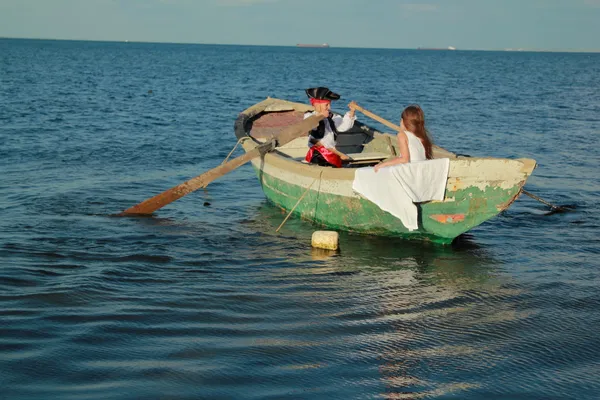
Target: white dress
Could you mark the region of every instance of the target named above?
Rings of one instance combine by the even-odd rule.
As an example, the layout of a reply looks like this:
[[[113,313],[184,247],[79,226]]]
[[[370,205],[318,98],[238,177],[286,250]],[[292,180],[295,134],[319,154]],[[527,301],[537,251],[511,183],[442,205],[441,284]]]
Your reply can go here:
[[[418,229],[418,210],[414,203],[435,200],[440,201],[444,199],[450,162],[448,158],[426,160],[425,149],[420,139],[409,131],[404,131],[408,140],[408,146],[410,154],[410,162],[382,168],[376,173],[373,168],[357,168],[353,184],[353,190],[372,202],[385,211],[400,219],[403,225],[410,231]]]
[[[408,131],[404,131],[407,137],[408,141],[408,145],[410,156],[410,162],[422,161],[426,161],[426,156],[425,149],[420,139],[413,134],[412,132]]]

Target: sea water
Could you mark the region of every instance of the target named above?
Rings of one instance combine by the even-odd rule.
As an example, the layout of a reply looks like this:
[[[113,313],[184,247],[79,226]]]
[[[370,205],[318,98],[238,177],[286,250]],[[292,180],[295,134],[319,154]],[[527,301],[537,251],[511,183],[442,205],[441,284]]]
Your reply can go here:
[[[600,254],[599,227],[600,54],[228,46],[21,40],[1,39],[0,52],[0,398],[11,399],[421,399],[600,399]],[[293,217],[276,233],[286,214],[266,201],[252,168],[248,164],[146,218],[122,218],[110,216],[220,164],[235,144],[233,122],[241,111],[269,96],[306,103],[304,88],[324,85],[343,96],[332,108],[342,113],[350,99],[397,124],[403,107],[416,102],[424,108],[428,127],[435,143],[454,152],[476,156],[537,159],[538,165],[525,189],[557,205],[574,205],[575,211],[548,215],[549,208],[523,195],[504,213],[467,233],[450,247],[341,233],[339,254],[310,249],[310,237],[319,227]],[[359,115],[360,119],[383,131],[390,130]]]

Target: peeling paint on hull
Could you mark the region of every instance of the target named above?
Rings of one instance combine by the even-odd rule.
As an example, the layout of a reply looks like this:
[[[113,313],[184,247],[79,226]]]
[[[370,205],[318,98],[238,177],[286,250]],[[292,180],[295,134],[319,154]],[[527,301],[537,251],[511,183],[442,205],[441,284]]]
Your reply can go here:
[[[382,210],[373,203],[360,197],[348,197],[320,192],[318,188],[310,189],[294,211],[295,215],[330,229],[341,230],[365,234],[427,240],[446,245],[459,235],[495,216],[500,212],[496,206],[517,195],[520,190],[519,185],[509,189],[497,188],[488,188],[484,190],[474,187],[446,194],[455,200],[451,202],[427,202],[419,205],[419,230],[408,231],[397,218]],[[288,211],[292,209],[307,188],[275,178],[255,167],[266,197],[274,204]],[[462,215],[451,222],[439,220],[438,215]]]
[[[509,159],[469,157],[461,157],[436,146],[433,153],[436,158],[450,158],[450,165],[444,200],[417,204],[419,215],[419,230],[408,231],[401,221],[351,190],[356,168],[332,168],[300,163],[306,151],[306,138],[300,138],[251,162],[266,196],[273,203],[288,211],[294,209],[295,215],[330,229],[350,231],[365,234],[426,240],[446,244],[461,234],[497,215],[511,205],[519,195],[523,186],[535,167],[535,159]],[[289,125],[302,118],[303,113],[311,108],[305,105],[270,98],[242,112],[235,125],[236,137],[251,139],[242,141],[243,149],[248,152]],[[364,132],[368,143],[364,146],[364,150],[390,153],[389,145],[392,135],[380,133],[357,121],[354,135]],[[296,203],[306,193],[295,209]]]

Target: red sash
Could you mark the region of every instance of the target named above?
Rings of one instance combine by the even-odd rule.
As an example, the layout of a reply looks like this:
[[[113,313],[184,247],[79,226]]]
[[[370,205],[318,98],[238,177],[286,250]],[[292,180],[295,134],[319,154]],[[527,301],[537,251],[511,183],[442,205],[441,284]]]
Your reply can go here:
[[[342,161],[340,157],[336,154],[323,146],[312,146],[309,150],[306,155],[305,160],[310,163],[314,152],[316,151],[322,155],[325,160],[334,166],[338,168],[342,168]]]

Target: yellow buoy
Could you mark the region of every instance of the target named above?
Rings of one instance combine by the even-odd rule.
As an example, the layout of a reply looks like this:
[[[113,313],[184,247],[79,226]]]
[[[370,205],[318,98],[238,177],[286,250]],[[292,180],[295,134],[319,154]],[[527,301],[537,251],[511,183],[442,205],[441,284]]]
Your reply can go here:
[[[339,236],[338,232],[332,231],[315,231],[312,235],[311,245],[314,247],[331,250],[337,250],[339,245]]]

